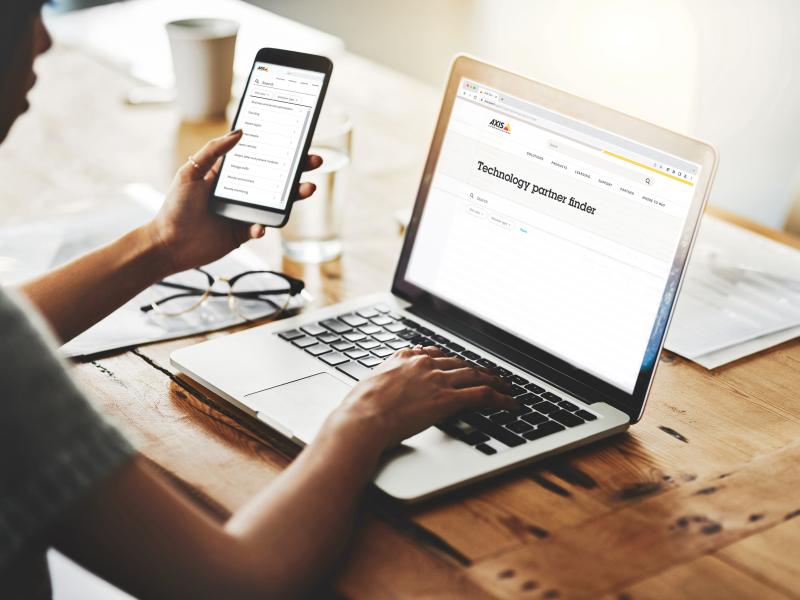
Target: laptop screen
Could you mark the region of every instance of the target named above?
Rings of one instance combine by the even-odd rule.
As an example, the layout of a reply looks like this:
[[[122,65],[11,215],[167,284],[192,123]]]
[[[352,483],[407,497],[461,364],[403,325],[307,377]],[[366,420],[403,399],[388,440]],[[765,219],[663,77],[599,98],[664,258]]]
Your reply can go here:
[[[667,286],[676,282],[670,275],[694,197],[700,166],[590,125],[468,79],[461,79],[406,269],[406,281],[628,393],[633,393]]]

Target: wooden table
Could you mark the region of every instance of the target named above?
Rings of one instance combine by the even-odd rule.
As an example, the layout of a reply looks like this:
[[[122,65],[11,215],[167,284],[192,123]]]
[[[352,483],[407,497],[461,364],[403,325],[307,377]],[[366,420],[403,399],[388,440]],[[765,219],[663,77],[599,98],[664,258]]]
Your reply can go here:
[[[710,372],[669,353],[662,356],[645,419],[625,434],[414,508],[400,508],[370,493],[349,559],[331,584],[335,595],[350,598],[671,598],[800,598],[800,514],[800,341],[795,341]],[[226,128],[224,122],[199,126],[180,125],[170,107],[130,108],[121,103],[131,81],[77,51],[57,47],[39,66],[41,84],[33,96],[34,111],[17,128],[0,155],[4,223],[106,200],[125,182],[143,181],[164,189],[175,167],[205,138]],[[105,412],[117,420],[150,458],[215,515],[225,518],[280,472],[292,451],[269,431],[241,416],[171,370],[168,359],[170,351],[201,340],[197,337],[115,353],[77,364],[76,375]],[[438,91],[348,54],[339,60],[330,99],[353,115],[356,131],[350,207],[343,259],[320,268],[282,267],[306,279],[318,306],[388,286],[401,239],[390,215],[412,202],[438,107]],[[274,264],[279,261],[276,234],[257,246]]]

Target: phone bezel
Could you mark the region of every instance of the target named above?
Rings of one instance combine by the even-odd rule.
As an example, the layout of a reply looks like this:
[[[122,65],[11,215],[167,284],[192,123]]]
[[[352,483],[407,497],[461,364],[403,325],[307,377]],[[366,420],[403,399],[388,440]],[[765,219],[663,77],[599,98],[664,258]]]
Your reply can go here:
[[[333,70],[333,63],[328,57],[275,48],[261,48],[255,57],[232,124],[231,131],[238,121],[245,97],[257,63],[267,63],[324,73],[321,90],[303,146],[301,156],[307,156]],[[287,222],[296,198],[296,190],[305,166],[302,161],[293,175],[290,194],[285,208],[280,210],[218,196],[216,192],[222,168],[215,178],[210,199],[210,207],[213,212],[233,219],[262,224],[271,227],[281,227]],[[225,157],[222,164],[224,167]]]

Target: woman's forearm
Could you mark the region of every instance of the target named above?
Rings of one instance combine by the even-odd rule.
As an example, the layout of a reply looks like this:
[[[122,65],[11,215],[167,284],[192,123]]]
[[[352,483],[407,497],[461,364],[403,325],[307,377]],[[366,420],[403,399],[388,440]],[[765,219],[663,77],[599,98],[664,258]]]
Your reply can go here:
[[[374,474],[383,441],[374,438],[362,425],[352,424],[324,428],[312,445],[304,451],[278,479],[233,516],[226,526],[226,530],[242,542],[253,562],[249,570],[253,573],[269,571],[269,597],[290,597],[307,592],[334,565],[349,541],[363,491]]]
[[[104,318],[151,284],[169,274],[169,263],[165,261],[162,247],[149,224],[132,231],[114,242],[90,253],[21,286],[21,291],[33,302],[48,321],[58,337],[66,342]]]

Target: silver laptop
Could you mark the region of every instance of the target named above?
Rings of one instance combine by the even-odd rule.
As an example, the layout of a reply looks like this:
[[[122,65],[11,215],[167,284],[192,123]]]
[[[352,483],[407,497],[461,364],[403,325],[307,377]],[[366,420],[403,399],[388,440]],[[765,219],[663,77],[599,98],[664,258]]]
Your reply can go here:
[[[451,419],[406,440],[407,451],[389,454],[374,479],[377,487],[401,501],[418,501],[508,469],[615,434],[641,418],[689,253],[716,168],[716,151],[708,145],[465,56],[455,58],[413,213],[390,292],[355,299],[182,349],[171,354],[174,367],[300,445],[311,443],[325,419],[356,383],[399,349],[414,344],[435,345],[510,380],[520,408],[510,411],[476,410]]]

